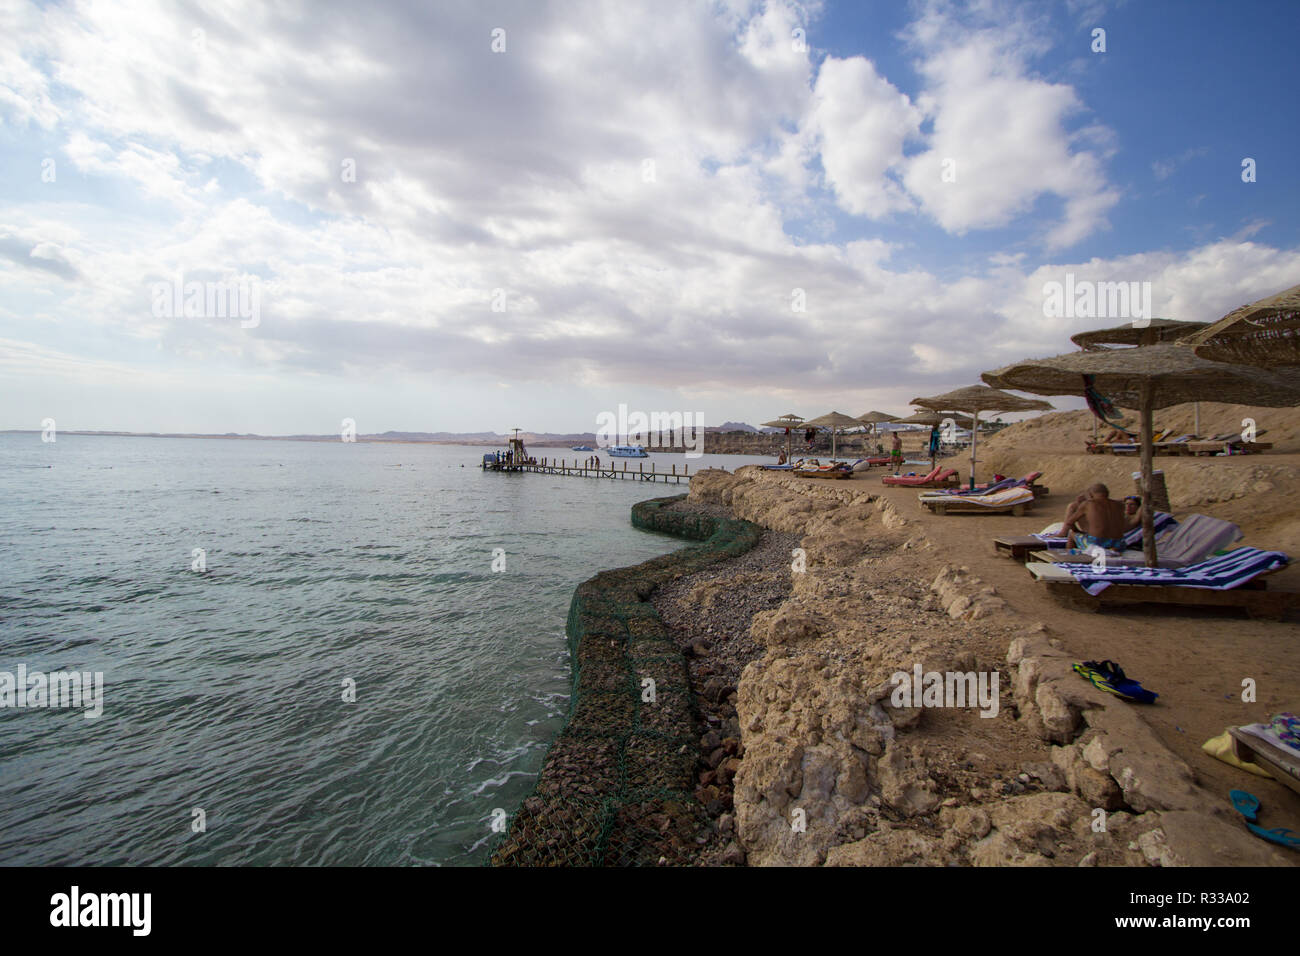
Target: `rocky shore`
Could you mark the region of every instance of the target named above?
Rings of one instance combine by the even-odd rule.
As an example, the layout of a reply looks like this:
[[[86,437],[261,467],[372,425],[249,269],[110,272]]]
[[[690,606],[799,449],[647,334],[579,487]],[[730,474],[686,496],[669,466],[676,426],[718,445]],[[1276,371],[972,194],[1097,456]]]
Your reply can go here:
[[[710,831],[705,808],[693,794],[698,730],[692,682],[680,647],[648,598],[655,590],[679,578],[745,554],[759,542],[758,526],[707,510],[692,511],[671,508],[682,496],[640,502],[631,509],[633,526],[679,536],[696,543],[635,566],[604,571],[576,588],[566,627],[572,661],[573,683],[568,721],[548,752],[534,793],[526,799],[489,857],[496,866],[615,866],[686,865],[697,859]]]
[[[737,865],[745,863],[745,855],[736,840],[733,794],[734,779],[744,754],[736,708],[737,688],[743,668],[763,655],[765,648],[752,634],[752,622],[758,613],[778,606],[788,598],[791,587],[791,551],[798,546],[798,535],[765,530],[757,545],[745,554],[659,587],[650,599],[669,628],[687,660],[699,718],[698,756],[694,792],[710,821],[694,861],[698,865]],[[718,505],[682,502],[669,507],[731,518],[729,510]]]
[[[633,508],[633,524],[702,542],[635,567],[602,573],[578,588],[568,624],[576,683],[570,721],[548,755],[540,780],[492,857],[497,865],[895,865],[1056,866],[1296,865],[1284,852],[1249,836],[1220,798],[1161,740],[1137,709],[1079,679],[1070,668],[1075,655],[1043,620],[1027,619],[968,567],[945,560],[954,524],[933,528],[870,481],[814,482],[746,466],[735,473],[704,471],[693,479],[689,497],[644,501]],[[894,692],[898,673],[978,675],[987,694],[976,701],[900,700]]]
[[[653,599],[681,645],[691,649],[692,680],[709,729],[701,737],[696,791],[707,810],[717,811],[700,861],[774,865],[1294,865],[1283,852],[1248,835],[1221,800],[1198,785],[1195,772],[1164,746],[1132,706],[1081,681],[1069,668],[1074,658],[1043,622],[1022,619],[976,574],[937,555],[920,519],[904,514],[866,482],[815,483],[744,467],[735,474],[703,472],[692,481],[689,506],[718,508],[763,527],[766,542],[748,556],[750,567],[729,563],[672,583]],[[893,699],[893,674],[923,672],[982,674],[998,682],[994,708],[907,706]],[[792,571],[789,552],[795,541],[806,552],[806,571]],[[740,632],[752,612],[748,639]]]

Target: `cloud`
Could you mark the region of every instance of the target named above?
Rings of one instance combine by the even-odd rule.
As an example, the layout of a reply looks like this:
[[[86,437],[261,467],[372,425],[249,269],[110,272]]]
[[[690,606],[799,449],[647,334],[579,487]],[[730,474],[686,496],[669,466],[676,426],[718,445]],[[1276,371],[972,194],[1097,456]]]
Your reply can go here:
[[[1115,135],[1092,120],[1075,90],[1031,72],[1046,47],[1034,28],[998,6],[921,5],[906,37],[921,87],[909,97],[867,56],[823,56],[792,41],[819,13],[814,5],[736,2],[719,5],[379,5],[313,4],[309,17],[291,7],[236,4],[192,10],[168,4],[46,7],[36,45],[0,35],[0,55],[27,88],[58,91],[47,104],[65,160],[88,179],[76,194],[63,178],[7,214],[0,241],[6,302],[38,301],[48,328],[87,336],[117,362],[231,369],[289,380],[457,382],[571,383],[614,391],[645,383],[694,395],[830,395],[888,380],[901,398],[974,380],[998,359],[1057,353],[1074,330],[1042,319],[1042,283],[1067,268],[1092,278],[1152,278],[1159,305],[1175,318],[1216,317],[1233,306],[1292,284],[1297,255],[1236,237],[1183,252],[1069,261],[1061,251],[1104,229],[1117,196],[1103,169]],[[261,321],[251,329],[219,316],[181,320],[152,314],[150,286],[180,274],[202,281],[261,277]],[[919,266],[917,231],[931,220],[955,236],[1025,222],[1042,242],[1031,251],[976,246],[970,259]],[[25,306],[0,314],[0,333],[18,340]],[[942,159],[955,159],[956,182],[942,181]],[[505,53],[490,48],[495,28],[506,30]]]
[[[1158,181],[1162,181],[1170,177],[1180,167],[1192,159],[1208,155],[1209,147],[1202,146],[1188,149],[1176,157],[1154,160],[1151,165],[1153,175]]]
[[[0,257],[24,267],[48,273],[67,281],[76,281],[79,277],[79,272],[76,266],[66,258],[61,249],[54,243],[22,237],[0,231]]]
[[[840,59],[828,56],[820,66],[807,127],[819,139],[821,161],[827,180],[844,210],[878,220],[893,212],[910,210],[914,202],[888,174],[902,163],[904,142],[919,133],[921,114],[903,94],[877,72],[873,63],[863,57]]]
[[[1053,196],[1062,200],[1063,217],[1044,234],[1048,249],[1067,248],[1107,225],[1106,215],[1119,199],[1119,191],[1108,185],[1103,165],[1106,154],[1094,145],[1107,139],[1105,131],[1094,126],[1071,134],[1067,122],[1084,108],[1073,88],[1029,75],[1028,63],[1046,50],[1036,26],[1003,13],[989,14],[995,20],[959,16],[947,5],[931,4],[907,33],[921,57],[918,66],[928,85],[921,102],[934,127],[924,150],[909,158],[903,179],[908,189],[944,230],[960,235],[972,230],[1003,227],[1029,212],[1042,197]]]

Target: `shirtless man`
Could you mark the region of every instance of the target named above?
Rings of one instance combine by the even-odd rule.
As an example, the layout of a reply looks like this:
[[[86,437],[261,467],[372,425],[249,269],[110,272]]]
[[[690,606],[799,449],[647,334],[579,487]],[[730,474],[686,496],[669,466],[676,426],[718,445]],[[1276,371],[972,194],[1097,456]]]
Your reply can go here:
[[[1104,549],[1124,550],[1123,535],[1140,521],[1140,514],[1128,515],[1123,504],[1109,498],[1108,488],[1104,484],[1098,483],[1091,486],[1068,506],[1062,529],[1068,533],[1068,548],[1086,550],[1095,545]]]

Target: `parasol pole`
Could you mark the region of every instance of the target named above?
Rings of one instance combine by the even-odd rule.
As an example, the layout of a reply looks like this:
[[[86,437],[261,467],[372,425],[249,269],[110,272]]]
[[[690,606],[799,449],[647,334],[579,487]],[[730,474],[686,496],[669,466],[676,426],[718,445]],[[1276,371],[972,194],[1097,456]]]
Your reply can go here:
[[[1142,497],[1141,519],[1142,523],[1144,560],[1146,567],[1154,568],[1157,563],[1157,557],[1154,530],[1154,516],[1152,508],[1153,460],[1153,410],[1154,384],[1148,379],[1144,379],[1140,386],[1141,470],[1140,488]]]
[[[979,444],[979,408],[975,408],[971,415],[971,489],[973,493],[975,489],[975,446]]]

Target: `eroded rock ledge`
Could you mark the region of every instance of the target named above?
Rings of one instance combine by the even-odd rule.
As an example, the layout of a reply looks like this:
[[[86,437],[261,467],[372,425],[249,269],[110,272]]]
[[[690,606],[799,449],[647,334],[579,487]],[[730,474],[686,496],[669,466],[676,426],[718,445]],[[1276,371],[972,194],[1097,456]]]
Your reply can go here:
[[[1130,706],[1078,679],[1069,668],[1073,659],[1042,623],[1026,622],[970,569],[946,564],[934,553],[921,525],[856,483],[818,483],[744,467],[735,474],[706,471],[693,478],[689,500],[728,506],[739,517],[767,528],[800,534],[806,561],[783,605],[756,615],[751,633],[767,650],[743,670],[735,704],[744,745],[734,791],[737,836],[752,865],[1291,865],[1282,852],[1244,833],[1221,802],[1198,786],[1194,770],[1166,748]],[[891,676],[919,664],[923,671],[996,673],[999,679],[998,713],[985,719],[969,708],[893,707]]]

